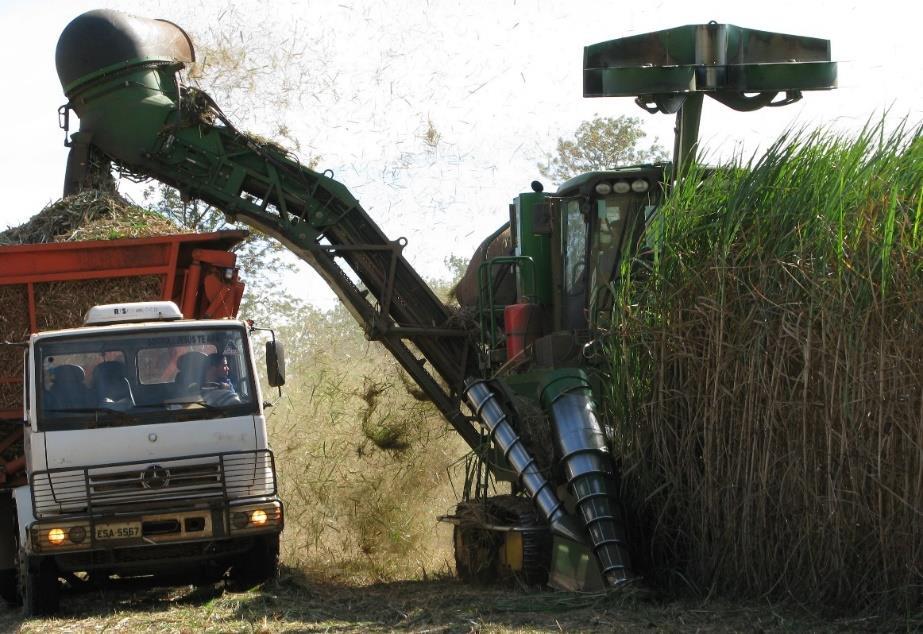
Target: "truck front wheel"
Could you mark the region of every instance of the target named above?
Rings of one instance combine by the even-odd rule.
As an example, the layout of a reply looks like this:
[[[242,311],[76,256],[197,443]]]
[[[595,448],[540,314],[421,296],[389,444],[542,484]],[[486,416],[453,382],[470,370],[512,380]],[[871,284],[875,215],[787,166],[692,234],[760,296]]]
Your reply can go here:
[[[23,612],[25,616],[31,616],[50,615],[57,611],[59,606],[60,588],[57,570],[53,560],[46,558],[30,556],[20,551],[20,565],[19,570],[20,588],[23,604]]]
[[[21,605],[21,599],[19,593],[17,571],[15,568],[0,570],[0,598],[10,607]]]
[[[278,572],[279,546],[279,534],[255,536],[253,545],[250,550],[240,556],[231,568],[230,577],[231,587],[236,590],[246,590],[275,577]]]

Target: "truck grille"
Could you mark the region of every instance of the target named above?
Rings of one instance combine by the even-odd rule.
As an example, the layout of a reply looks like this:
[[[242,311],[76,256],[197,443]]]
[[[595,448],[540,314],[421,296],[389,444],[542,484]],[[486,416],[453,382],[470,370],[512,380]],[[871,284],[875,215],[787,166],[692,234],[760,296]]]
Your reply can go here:
[[[196,490],[204,493],[210,489],[216,489],[220,494],[222,481],[220,465],[217,461],[211,464],[167,467],[153,465],[141,471],[135,470],[111,473],[92,473],[88,475],[91,495],[98,499],[102,499],[106,496],[116,496],[135,491],[141,491],[152,488],[170,488],[175,490],[181,487]]]
[[[181,457],[158,461],[140,461],[38,471],[32,474],[33,508],[36,516],[97,510],[123,510],[127,506],[152,503],[195,503],[205,499],[243,500],[276,495],[273,454],[268,449]]]

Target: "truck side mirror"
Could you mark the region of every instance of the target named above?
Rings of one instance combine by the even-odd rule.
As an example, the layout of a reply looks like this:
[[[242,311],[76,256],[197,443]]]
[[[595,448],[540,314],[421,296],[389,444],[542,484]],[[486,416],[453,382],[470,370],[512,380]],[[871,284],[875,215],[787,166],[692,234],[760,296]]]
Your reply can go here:
[[[281,341],[274,340],[266,342],[267,381],[271,387],[279,387],[285,384],[285,362],[284,347]]]

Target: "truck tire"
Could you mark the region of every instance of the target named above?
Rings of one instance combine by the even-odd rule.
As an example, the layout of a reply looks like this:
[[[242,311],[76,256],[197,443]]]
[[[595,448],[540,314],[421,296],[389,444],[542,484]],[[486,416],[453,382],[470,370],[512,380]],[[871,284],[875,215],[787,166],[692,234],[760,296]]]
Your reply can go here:
[[[276,577],[278,573],[279,547],[279,534],[256,536],[250,550],[240,556],[232,566],[230,573],[230,585],[233,590],[243,591]]]
[[[27,555],[21,551],[19,575],[23,614],[27,617],[49,615],[54,613],[59,609],[60,587],[56,566],[51,558],[42,558]]]
[[[200,570],[194,576],[193,584],[197,587],[205,587],[212,586],[223,579],[228,569],[227,564],[221,565],[214,562],[205,562]]]
[[[0,570],[0,596],[8,607],[18,607],[22,602],[19,592],[17,572],[15,568]]]

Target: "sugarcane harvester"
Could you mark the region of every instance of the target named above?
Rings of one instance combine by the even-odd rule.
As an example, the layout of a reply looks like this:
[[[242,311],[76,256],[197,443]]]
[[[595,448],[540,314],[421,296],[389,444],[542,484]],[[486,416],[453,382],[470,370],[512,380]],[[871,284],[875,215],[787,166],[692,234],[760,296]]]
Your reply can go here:
[[[81,15],[66,27],[58,43],[56,64],[68,103],[60,110],[66,130],[71,110],[80,118],[79,130],[70,135],[65,194],[99,184],[113,162],[124,174],[153,177],[221,210],[228,216],[277,239],[319,272],[372,340],[380,341],[473,450],[463,500],[446,520],[453,523],[459,576],[483,580],[510,572],[527,581],[577,590],[621,585],[635,579],[619,505],[616,466],[598,403],[605,376],[601,347],[623,254],[635,251],[648,219],[693,156],[704,94],[740,111],[793,102],[803,90],[832,88],[836,78],[827,41],[711,24],[685,27],[617,40],[585,48],[584,96],[634,96],[646,110],[677,114],[675,161],[580,175],[551,195],[537,183],[510,205],[510,222],[482,245],[458,288],[459,302],[475,311],[477,327],[464,327],[402,256],[405,239],[390,240],[342,183],[305,167],[279,147],[237,130],[207,93],[182,83],[180,71],[196,57],[188,35],[175,24],[100,9]],[[496,481],[510,481],[510,494],[490,495]]]

